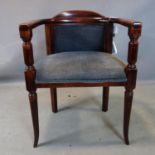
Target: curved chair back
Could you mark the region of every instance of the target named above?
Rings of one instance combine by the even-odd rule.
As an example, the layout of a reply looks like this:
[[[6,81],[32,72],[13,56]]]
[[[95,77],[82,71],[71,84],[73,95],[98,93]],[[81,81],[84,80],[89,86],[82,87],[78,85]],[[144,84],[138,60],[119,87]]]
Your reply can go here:
[[[113,24],[109,22],[108,18],[94,12],[88,11],[67,11],[61,13],[53,18],[51,23],[46,24],[45,29],[46,27],[46,33],[47,53],[49,54],[61,52],[80,51],[103,51],[108,53],[112,53],[112,44],[113,28]]]

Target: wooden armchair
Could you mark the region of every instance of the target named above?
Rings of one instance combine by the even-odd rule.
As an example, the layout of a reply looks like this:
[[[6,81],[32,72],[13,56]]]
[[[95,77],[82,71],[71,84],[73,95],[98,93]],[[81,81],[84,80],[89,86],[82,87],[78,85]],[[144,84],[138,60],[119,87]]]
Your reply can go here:
[[[121,86],[125,87],[124,112],[124,133],[125,143],[129,144],[128,134],[130,117],[133,95],[133,91],[136,86],[137,69],[136,64],[138,52],[138,39],[141,34],[142,24],[139,22],[117,18],[112,18],[106,17],[94,12],[88,11],[65,11],[50,19],[43,19],[21,24],[19,27],[20,35],[23,41],[23,50],[26,67],[25,73],[26,87],[29,94],[29,98],[32,116],[32,119],[34,131],[34,147],[37,147],[39,136],[39,127],[38,114],[37,95],[36,90],[39,88],[50,88],[51,93],[52,107],[53,112],[57,113],[57,93],[56,88],[61,87],[95,87],[99,86],[103,87],[103,103],[102,110],[106,112],[108,110],[109,88],[111,86]],[[112,55],[113,27],[114,24],[119,24],[128,28],[128,34],[130,39],[128,51],[127,65],[117,58],[116,56]],[[33,49],[31,41],[33,33],[33,29],[41,25],[45,25],[46,43],[48,56],[36,63],[35,68],[34,66]]]

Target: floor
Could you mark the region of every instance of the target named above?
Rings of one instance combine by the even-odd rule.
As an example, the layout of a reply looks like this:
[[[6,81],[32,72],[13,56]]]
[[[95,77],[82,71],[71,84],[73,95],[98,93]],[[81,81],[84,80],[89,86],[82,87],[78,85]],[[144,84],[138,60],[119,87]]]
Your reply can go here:
[[[101,88],[78,88],[58,89],[58,103],[59,111],[56,115],[51,112],[51,107],[49,91],[48,89],[42,89],[38,90],[40,129],[39,147],[34,149],[32,146],[33,144],[33,134],[30,111],[28,101],[27,94],[24,83],[14,83],[0,84],[0,155],[71,155],[105,155],[103,154],[112,155],[148,155],[155,155],[155,81],[148,82],[139,82],[136,89],[135,94],[131,120],[130,129],[130,137],[131,145],[128,146],[124,144],[122,135],[123,109],[123,96],[124,88],[111,88],[110,95],[110,100],[109,111],[106,113],[101,112]]]

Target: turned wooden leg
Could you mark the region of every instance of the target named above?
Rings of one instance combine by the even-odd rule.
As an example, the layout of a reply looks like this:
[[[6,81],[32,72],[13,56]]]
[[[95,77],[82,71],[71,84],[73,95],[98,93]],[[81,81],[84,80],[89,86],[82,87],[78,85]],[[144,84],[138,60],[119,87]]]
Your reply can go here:
[[[108,111],[109,95],[109,87],[103,87],[103,92],[102,103],[103,101],[102,106],[102,111],[106,112],[107,111]]]
[[[38,112],[37,97],[37,96],[36,92],[30,92],[29,95],[30,106],[31,110],[32,120],[34,132],[34,145],[32,146],[37,147],[39,138],[39,127]]]
[[[52,106],[52,110],[55,114],[56,113],[58,112],[57,107],[57,92],[56,88],[50,88],[51,96],[51,100],[52,104],[51,102]]]
[[[128,146],[129,144],[129,140],[128,136],[129,128],[130,117],[132,105],[133,95],[133,90],[126,89],[125,93],[124,106],[124,129],[123,127],[124,133],[125,142]]]

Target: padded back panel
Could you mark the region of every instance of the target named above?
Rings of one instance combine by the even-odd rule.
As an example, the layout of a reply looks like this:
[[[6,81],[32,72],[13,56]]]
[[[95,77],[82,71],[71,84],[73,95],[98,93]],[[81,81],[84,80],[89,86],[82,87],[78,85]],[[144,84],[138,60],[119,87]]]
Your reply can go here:
[[[76,51],[103,51],[104,47],[104,25],[88,24],[86,25],[58,25],[54,26],[54,52],[59,53],[57,52]]]

